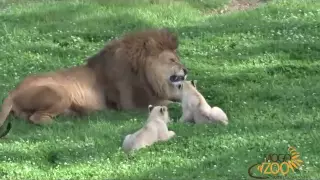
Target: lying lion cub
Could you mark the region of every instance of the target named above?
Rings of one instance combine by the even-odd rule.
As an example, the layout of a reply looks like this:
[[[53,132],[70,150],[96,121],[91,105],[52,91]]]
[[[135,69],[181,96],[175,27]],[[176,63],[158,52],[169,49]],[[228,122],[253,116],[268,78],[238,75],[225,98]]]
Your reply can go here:
[[[206,101],[202,94],[197,90],[196,85],[197,80],[193,80],[189,81],[186,81],[182,84],[177,86],[180,91],[181,95],[181,99],[183,115],[181,117],[179,121],[182,122],[206,123],[208,123],[219,122],[225,125],[229,124],[228,123],[228,119],[227,116],[224,111],[219,108],[220,107],[215,107],[211,108],[209,104]]]
[[[125,152],[128,152],[140,149],[153,144],[158,141],[166,141],[175,136],[175,132],[171,131],[168,130],[167,125],[167,124],[170,120],[168,110],[166,106],[154,106],[150,105],[148,106],[149,112],[149,116],[145,125],[145,126],[133,134],[130,134],[125,137],[124,141],[122,146]]]

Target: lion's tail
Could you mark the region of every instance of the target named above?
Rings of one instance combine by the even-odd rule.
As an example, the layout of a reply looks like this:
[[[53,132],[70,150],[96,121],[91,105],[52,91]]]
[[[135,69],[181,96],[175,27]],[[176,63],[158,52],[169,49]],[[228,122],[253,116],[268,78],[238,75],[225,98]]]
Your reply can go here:
[[[2,127],[7,118],[11,111],[13,107],[13,103],[12,99],[9,94],[9,96],[4,100],[0,114],[0,129],[2,129]],[[7,125],[7,126],[4,132],[0,132],[0,138],[6,136],[9,132],[11,128],[11,124],[10,121]]]

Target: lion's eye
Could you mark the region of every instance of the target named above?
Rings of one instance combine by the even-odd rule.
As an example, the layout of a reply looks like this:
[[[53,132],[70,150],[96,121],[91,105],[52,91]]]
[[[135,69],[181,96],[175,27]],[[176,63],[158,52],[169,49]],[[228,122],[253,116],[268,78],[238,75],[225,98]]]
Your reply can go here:
[[[172,57],[170,60],[171,62],[175,62],[175,61]]]

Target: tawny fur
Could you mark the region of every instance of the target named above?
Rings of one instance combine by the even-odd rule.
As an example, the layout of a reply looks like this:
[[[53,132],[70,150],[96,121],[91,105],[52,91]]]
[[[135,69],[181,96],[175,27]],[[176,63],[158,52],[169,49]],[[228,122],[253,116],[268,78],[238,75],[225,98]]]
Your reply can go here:
[[[11,111],[12,112],[23,119],[27,119],[36,124],[46,124],[51,123],[53,117],[65,113],[72,112],[75,114],[81,114],[103,109],[106,107],[104,99],[103,90],[96,79],[95,72],[91,69],[85,66],[80,66],[58,71],[29,76],[22,81],[14,90],[10,92],[8,97],[4,101],[0,115],[0,126],[1,126]]]
[[[149,104],[160,105],[165,105],[177,99],[176,94],[172,93],[175,83],[181,83],[169,81],[170,76],[175,75],[182,77],[186,76],[187,71],[176,53],[178,46],[178,41],[176,36],[164,29],[154,29],[137,32],[127,34],[121,38],[110,41],[102,50],[88,59],[86,64],[58,71],[28,76],[12,91],[4,101],[0,115],[0,127],[2,126],[8,115],[12,112],[18,116],[27,119],[37,124],[46,124],[51,122],[53,117],[62,114],[81,114],[103,109],[110,108],[121,110],[126,109],[133,109],[145,107]]]
[[[103,49],[97,54],[88,59],[88,65],[92,68],[101,73],[102,80],[106,85],[106,95],[109,100],[116,102],[119,109],[131,109],[138,108],[143,109],[150,104],[157,105],[167,105],[170,100],[174,101],[178,98],[171,92],[175,88],[173,83],[168,79],[173,75],[184,77],[188,73],[185,67],[180,61],[180,59],[176,52],[178,45],[178,41],[176,36],[164,29],[159,30],[149,30],[141,32],[137,32],[129,34],[120,39],[113,40]]]
[[[197,90],[196,85],[196,81],[184,81],[183,85],[178,85],[178,87],[181,91],[181,98],[182,110],[183,114],[180,119],[179,121],[182,122],[193,122],[197,124],[212,123],[217,123],[215,122],[221,123],[224,125],[228,125],[228,118],[224,111],[218,107],[215,107],[211,108],[211,107],[207,102],[201,93]]]
[[[150,146],[155,143],[159,141],[167,141],[170,139],[174,136],[175,136],[175,132],[171,131],[168,130],[167,124],[170,120],[169,114],[168,110],[166,106],[157,106],[153,107],[152,105],[149,105],[149,116],[145,125],[140,129],[136,132],[132,134],[126,135],[122,145],[123,149],[126,153]]]

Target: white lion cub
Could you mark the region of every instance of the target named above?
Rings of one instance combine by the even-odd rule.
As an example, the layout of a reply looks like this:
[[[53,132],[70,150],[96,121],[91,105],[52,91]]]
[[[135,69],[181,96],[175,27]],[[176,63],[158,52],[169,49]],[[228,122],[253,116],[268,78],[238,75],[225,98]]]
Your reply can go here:
[[[197,80],[193,80],[189,81],[185,81],[182,85],[177,85],[178,88],[181,92],[181,98],[182,110],[183,114],[180,119],[179,122],[184,122],[205,123],[221,122],[224,125],[228,125],[228,118],[224,111],[218,107],[215,107],[211,108],[211,107],[206,101],[202,94],[197,90],[196,85]]]
[[[167,124],[170,120],[168,110],[166,106],[154,106],[150,105],[148,106],[149,112],[149,116],[145,125],[139,130],[133,134],[130,134],[125,137],[122,147],[125,152],[128,152],[149,146],[158,141],[166,141],[175,136],[175,132],[171,131],[168,130]]]

